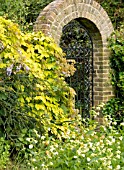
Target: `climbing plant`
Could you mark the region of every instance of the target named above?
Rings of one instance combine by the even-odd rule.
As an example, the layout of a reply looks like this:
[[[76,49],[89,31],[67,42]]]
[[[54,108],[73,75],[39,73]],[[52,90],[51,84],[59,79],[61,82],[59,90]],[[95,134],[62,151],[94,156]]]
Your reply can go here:
[[[123,68],[124,62],[124,29],[122,26],[120,29],[114,32],[109,40],[110,46],[110,48],[112,52],[110,58],[110,66],[112,69],[112,73],[111,71],[112,77],[111,75],[112,79],[112,83],[115,88],[116,96],[120,98],[124,99],[124,66]]]
[[[115,31],[109,39],[109,43],[111,51],[110,59],[111,75],[111,79],[113,87],[115,94],[115,98],[108,101],[103,110],[103,114],[108,114],[112,116],[116,121],[117,119],[118,124],[119,124],[124,121],[123,117],[124,115],[124,28],[123,25],[120,29]]]
[[[75,70],[72,64],[68,64],[63,54],[61,49],[56,45],[52,39],[44,36],[41,32],[37,33],[29,33],[25,34],[20,31],[17,25],[13,23],[9,20],[5,20],[4,18],[0,17],[0,82],[0,136],[5,136],[5,138],[11,141],[11,148],[15,147],[17,152],[19,146],[16,146],[18,137],[21,135],[23,129],[36,129],[39,134],[47,134],[55,137],[61,139],[62,135],[67,131],[69,124],[73,121],[75,116],[77,112],[74,107],[74,95],[75,93],[73,89],[69,87],[65,81],[65,77],[73,74]]]

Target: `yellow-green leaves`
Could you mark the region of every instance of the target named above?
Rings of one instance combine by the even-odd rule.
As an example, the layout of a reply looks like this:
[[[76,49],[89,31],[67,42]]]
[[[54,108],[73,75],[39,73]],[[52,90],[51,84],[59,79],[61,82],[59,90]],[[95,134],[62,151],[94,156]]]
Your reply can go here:
[[[35,33],[23,33],[19,30],[17,25],[0,17],[0,40],[4,44],[5,48],[1,53],[0,72],[0,80],[4,80],[4,84],[0,85],[0,89],[11,88],[13,93],[12,95],[7,90],[6,92],[8,97],[5,98],[7,105],[4,103],[2,107],[7,111],[10,110],[10,106],[14,112],[12,111],[8,114],[15,114],[23,115],[22,118],[26,117],[27,121],[29,117],[32,117],[37,122],[38,122],[36,126],[42,126],[43,129],[50,129],[51,133],[59,137],[59,139],[61,135],[61,131],[65,133],[67,129],[68,123],[66,124],[67,126],[65,128],[65,121],[70,122],[73,116],[70,115],[75,114],[74,105],[74,91],[70,89],[65,81],[65,77],[69,76],[74,73],[74,68],[73,64],[69,64],[64,57],[64,55],[61,48],[57,46],[51,38],[44,36],[41,32]]]

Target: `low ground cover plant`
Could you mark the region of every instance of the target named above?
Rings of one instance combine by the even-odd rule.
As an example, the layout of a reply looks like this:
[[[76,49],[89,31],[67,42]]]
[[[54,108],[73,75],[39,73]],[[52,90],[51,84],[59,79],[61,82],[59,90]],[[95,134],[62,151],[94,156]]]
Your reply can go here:
[[[99,114],[92,110],[91,116],[93,113],[92,119],[88,120],[88,125],[82,125],[82,119],[80,116],[77,116],[77,121],[75,121],[75,128],[69,128],[66,134],[63,134],[63,139],[61,140],[56,138],[50,137],[46,134],[41,136],[36,130],[32,130],[32,136],[31,133],[27,137],[27,131],[22,140],[27,144],[27,148],[22,145],[24,149],[20,150],[20,154],[24,154],[23,164],[19,164],[19,156],[16,160],[16,169],[36,169],[41,170],[39,169],[48,170],[50,169],[61,170],[65,169],[80,170],[84,169],[89,170],[107,170],[116,169],[114,170],[124,169],[124,123],[121,123],[117,130],[114,126],[117,122],[113,121],[111,117],[109,116],[104,117],[104,124],[99,127],[98,123],[94,118]],[[39,144],[39,148],[38,149],[37,144]],[[85,122],[86,120],[83,120]]]

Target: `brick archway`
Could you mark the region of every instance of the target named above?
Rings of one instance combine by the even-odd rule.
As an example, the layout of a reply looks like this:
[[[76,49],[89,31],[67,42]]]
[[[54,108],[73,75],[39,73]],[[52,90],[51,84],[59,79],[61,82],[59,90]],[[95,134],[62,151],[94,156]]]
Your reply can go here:
[[[111,21],[106,12],[96,1],[92,0],[55,0],[46,7],[44,9],[39,15],[34,26],[34,31],[40,31],[40,30],[46,34],[47,35],[53,37],[56,43],[59,44],[62,33],[62,30],[64,26],[68,24],[71,20],[78,18],[80,18],[80,19],[82,23],[87,29],[91,37],[92,37],[93,43],[94,73],[94,105],[100,104],[101,102],[105,102],[110,99],[113,95],[113,93],[112,88],[110,84],[109,73],[109,50],[107,46],[108,46],[107,39],[113,31],[113,27]]]

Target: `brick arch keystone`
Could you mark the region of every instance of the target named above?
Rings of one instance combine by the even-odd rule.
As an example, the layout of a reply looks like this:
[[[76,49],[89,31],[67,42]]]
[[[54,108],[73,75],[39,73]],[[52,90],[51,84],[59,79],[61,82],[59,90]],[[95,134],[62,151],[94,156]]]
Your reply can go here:
[[[109,100],[113,96],[113,92],[112,88],[110,84],[109,71],[110,70],[109,65],[109,56],[110,52],[108,48],[108,44],[107,40],[113,31],[113,26],[110,19],[107,14],[105,10],[101,7],[101,5],[94,0],[56,0],[47,5],[39,15],[35,23],[34,27],[34,31],[41,31],[48,36],[49,36],[53,37],[56,43],[59,44],[62,33],[62,28],[72,20],[78,18],[80,19],[82,23],[87,29],[92,38],[93,42],[94,73],[94,105],[97,105],[101,103],[101,102],[105,102]]]

